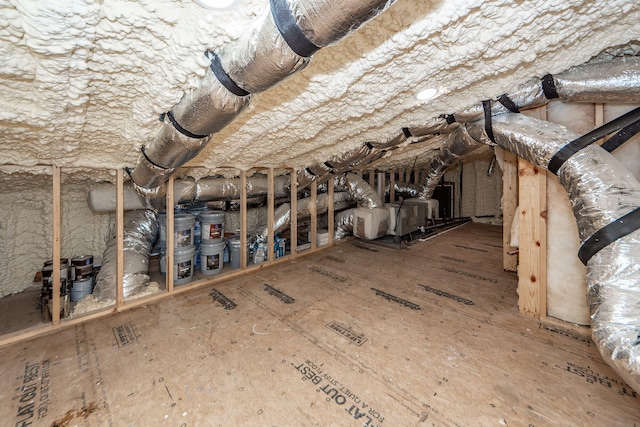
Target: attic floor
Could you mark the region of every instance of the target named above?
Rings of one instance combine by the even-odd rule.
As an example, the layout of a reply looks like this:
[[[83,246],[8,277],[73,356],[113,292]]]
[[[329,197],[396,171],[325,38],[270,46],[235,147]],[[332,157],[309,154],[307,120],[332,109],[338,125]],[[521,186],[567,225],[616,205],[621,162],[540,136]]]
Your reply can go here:
[[[381,426],[573,426],[636,425],[640,419],[640,402],[633,391],[606,365],[588,336],[540,323],[517,312],[516,277],[501,270],[501,229],[494,226],[469,224],[402,250],[353,242],[347,243],[140,307],[0,348],[1,398],[0,417],[10,426]]]

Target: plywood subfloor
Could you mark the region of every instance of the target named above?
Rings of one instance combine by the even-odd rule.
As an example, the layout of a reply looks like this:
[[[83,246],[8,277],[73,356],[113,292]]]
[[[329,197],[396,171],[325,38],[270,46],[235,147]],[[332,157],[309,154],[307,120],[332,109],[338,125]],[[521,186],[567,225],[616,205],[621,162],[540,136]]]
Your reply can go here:
[[[588,336],[554,327],[540,327],[537,321],[517,313],[516,277],[502,271],[500,228],[472,223],[401,251],[353,241],[296,260],[172,297],[157,303],[93,321],[38,338],[0,348],[1,398],[0,417],[5,425],[68,426],[614,426],[632,426],[640,420],[640,403],[636,396],[602,360]]]

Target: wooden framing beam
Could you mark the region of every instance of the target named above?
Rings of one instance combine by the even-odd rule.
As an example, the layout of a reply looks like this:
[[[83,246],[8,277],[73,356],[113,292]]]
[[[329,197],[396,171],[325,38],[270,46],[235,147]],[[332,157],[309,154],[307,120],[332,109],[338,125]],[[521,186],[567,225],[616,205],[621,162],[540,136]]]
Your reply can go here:
[[[166,284],[167,292],[172,293],[174,289],[174,278],[176,273],[174,267],[175,238],[174,233],[174,178],[172,175],[167,182],[166,201],[166,228],[165,226],[166,234],[166,255],[165,259],[166,265]]]
[[[247,221],[247,173],[243,170],[240,175],[241,187],[240,219],[240,269],[246,270],[247,266]]]
[[[517,214],[518,198],[518,160],[516,155],[510,152],[504,151],[503,191],[503,269],[512,272],[517,272],[518,259],[517,248],[510,246],[511,228],[513,221]]]
[[[327,204],[328,208],[327,212],[328,218],[328,245],[330,246],[334,244],[334,232],[335,224],[334,213],[335,209],[334,192],[334,180],[330,178],[327,184],[328,194],[328,202]]]
[[[311,184],[311,192],[310,205],[309,207],[311,220],[310,221],[311,245],[311,249],[317,248],[317,189],[318,185],[317,180],[314,179]]]
[[[394,203],[395,201],[395,188],[396,174],[395,170],[391,170],[390,173],[390,190],[389,203]]]
[[[267,197],[268,201],[267,214],[268,217],[267,222],[268,235],[267,244],[267,262],[273,262],[275,258],[274,247],[274,207],[275,203],[274,186],[274,169],[269,167],[267,178],[268,182]]]
[[[52,236],[53,265],[52,280],[52,324],[57,326],[60,322],[61,300],[60,296],[61,290],[61,279],[60,274],[61,262],[61,171],[59,167],[53,166],[52,172],[53,184],[53,198],[52,221],[53,225]],[[68,286],[68,282],[65,280],[65,286]],[[67,274],[67,280],[69,279]]]
[[[116,172],[116,310],[123,306],[124,302],[124,241],[124,174],[122,169],[118,169]]]
[[[290,250],[291,256],[295,257],[297,254],[297,227],[298,229],[297,214],[297,171],[295,168],[291,170],[290,187],[290,193],[291,191],[290,200]]]

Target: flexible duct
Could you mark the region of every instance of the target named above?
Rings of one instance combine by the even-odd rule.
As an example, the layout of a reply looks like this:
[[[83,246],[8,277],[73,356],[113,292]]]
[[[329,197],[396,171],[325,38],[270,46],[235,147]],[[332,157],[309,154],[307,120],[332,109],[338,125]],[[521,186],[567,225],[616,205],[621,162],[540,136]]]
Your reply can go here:
[[[137,188],[147,197],[158,197],[159,189],[175,169],[194,157],[204,148],[211,138],[211,134],[219,131],[238,115],[250,101],[251,94],[265,90],[305,67],[315,51],[336,41],[353,31],[391,5],[396,0],[354,0],[350,1],[308,0],[289,1],[283,0],[270,0],[270,7],[254,20],[240,38],[228,44],[218,54],[208,53],[211,64],[198,88],[185,96],[171,111],[161,117],[164,125],[147,147],[143,147],[140,159],[130,175]]]
[[[353,220],[356,210],[357,209],[349,209],[339,212],[335,216],[334,222],[335,228],[335,239],[340,240],[345,238],[353,234]]]
[[[136,210],[125,213],[123,250],[124,260],[123,293],[124,297],[129,297],[141,291],[151,281],[148,275],[149,267],[149,255],[158,235],[157,215],[154,210]],[[116,299],[117,257],[117,244],[115,236],[108,244],[105,250],[101,267],[96,279],[96,283],[93,293],[94,298],[98,301],[110,301]]]
[[[640,285],[640,231],[636,230],[607,245],[587,261],[587,286],[593,340],[604,358],[625,381],[636,390],[640,392],[640,347],[637,340],[640,335]],[[574,214],[576,218],[581,242],[585,242],[601,229],[640,207],[640,183],[613,156],[597,145],[590,145],[572,156],[558,169],[559,181],[568,192]],[[579,136],[561,126],[522,115],[507,114],[492,118],[492,128],[496,144],[540,167],[547,168],[551,160],[562,147]],[[489,142],[482,120],[466,124],[470,134],[477,142]]]
[[[345,190],[350,195],[351,199],[357,202],[361,207],[370,209],[379,208],[383,205],[381,198],[371,186],[364,180],[354,173],[348,173],[334,179],[334,184],[336,189]]]

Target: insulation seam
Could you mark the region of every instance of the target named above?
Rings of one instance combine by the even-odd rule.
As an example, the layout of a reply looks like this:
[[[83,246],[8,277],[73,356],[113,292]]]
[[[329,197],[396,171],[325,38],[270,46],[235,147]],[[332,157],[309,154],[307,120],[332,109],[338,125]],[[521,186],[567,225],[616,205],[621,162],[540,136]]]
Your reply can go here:
[[[293,15],[287,4],[286,0],[270,0],[271,12],[277,28],[285,41],[292,51],[298,55],[305,58],[309,57],[320,48],[309,40],[297,24]]]
[[[215,76],[224,87],[236,96],[243,97],[251,94],[247,91],[238,86],[235,81],[231,78],[223,68],[221,64],[220,59],[216,53],[208,51],[204,53],[211,61],[210,68]]]
[[[586,147],[608,135],[640,120],[640,107],[635,109],[607,123],[572,141],[565,145],[553,156],[548,165],[548,170],[556,175],[561,166],[571,157],[578,152]]]
[[[623,237],[639,229],[640,229],[640,207],[636,209],[602,228],[591,236],[581,247],[578,253],[579,258],[585,266],[592,257],[598,252],[610,244]]]

